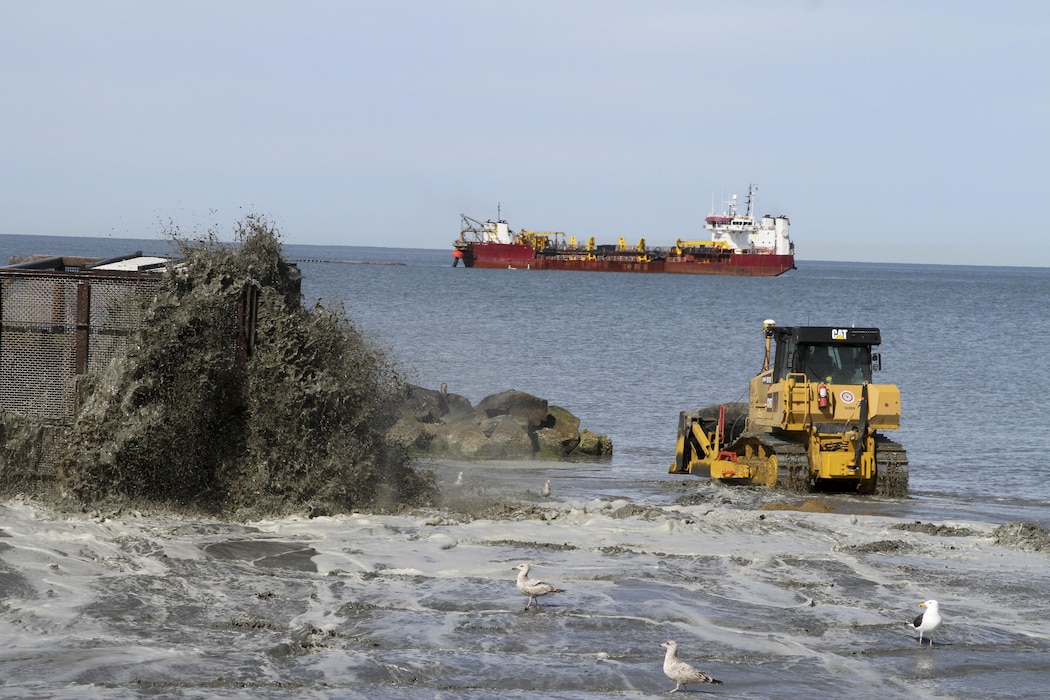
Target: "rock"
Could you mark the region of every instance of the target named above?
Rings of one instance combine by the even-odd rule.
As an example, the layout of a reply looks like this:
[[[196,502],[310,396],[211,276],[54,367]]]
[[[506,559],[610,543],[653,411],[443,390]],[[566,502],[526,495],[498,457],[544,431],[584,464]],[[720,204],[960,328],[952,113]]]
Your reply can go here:
[[[403,418],[414,418],[417,422],[428,423],[434,423],[439,422],[442,416],[448,413],[447,401],[441,392],[413,385],[409,386],[400,408],[400,413]]]
[[[485,397],[475,408],[464,396],[448,393],[444,385],[439,392],[411,385],[404,395],[403,404],[398,407],[400,418],[387,434],[391,439],[415,452],[447,459],[559,459],[578,454],[606,457],[612,454],[612,441],[607,437],[579,430],[580,420],[565,408],[549,405],[546,400],[519,391],[511,390]]]
[[[447,413],[442,416],[442,422],[447,422],[472,418],[475,414],[475,409],[467,398],[457,394],[447,394],[446,398],[447,406]]]
[[[400,413],[403,418],[411,417],[422,423],[435,423],[447,420],[451,417],[460,417],[465,414],[473,414],[474,410],[469,400],[462,396],[424,388],[410,384],[400,407]]]
[[[547,418],[548,414],[548,404],[546,400],[515,390],[509,390],[499,394],[487,396],[479,402],[478,408],[484,411],[488,417],[507,415],[512,417],[529,430],[539,429]]]
[[[461,457],[470,459],[477,458],[484,458],[484,448],[489,439],[482,431],[479,425],[472,422],[460,421],[447,424],[443,434],[435,437],[428,452],[433,456],[454,458]]]
[[[572,453],[580,443],[579,419],[563,408],[551,405],[549,409],[547,419],[542,427],[535,432],[539,453],[545,457],[558,458],[566,456]]]
[[[443,433],[436,436],[427,452],[433,456],[452,458],[481,459],[516,459],[529,458],[535,453],[529,434],[525,431],[509,416],[501,416],[483,421],[457,421],[445,424]]]
[[[585,429],[580,431],[580,442],[575,452],[593,456],[611,456],[612,452],[612,442],[608,437],[596,434]]]
[[[389,430],[388,435],[394,440],[400,444],[406,445],[420,451],[428,451],[435,434],[428,430],[426,425],[422,423],[415,417],[406,417],[401,419]]]
[[[561,434],[550,429],[543,428],[535,432],[538,456],[555,459],[567,456],[574,452],[580,444],[580,438],[579,433],[568,435]]]
[[[532,441],[527,431],[522,429],[512,416],[499,416],[483,423],[481,429],[488,439],[479,456],[489,459],[511,459],[532,456],[535,452]]]
[[[550,405],[548,411],[547,419],[541,427],[566,432],[578,433],[580,425],[580,419],[564,408],[554,405]]]

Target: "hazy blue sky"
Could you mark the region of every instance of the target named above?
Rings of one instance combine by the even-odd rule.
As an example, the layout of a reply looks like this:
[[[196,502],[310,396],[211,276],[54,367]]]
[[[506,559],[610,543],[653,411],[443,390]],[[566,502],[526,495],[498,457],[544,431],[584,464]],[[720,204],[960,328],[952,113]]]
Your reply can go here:
[[[225,233],[249,212],[268,215],[290,243],[448,248],[459,231],[459,214],[495,219],[498,204],[513,229],[558,230],[604,242],[645,237],[651,246],[703,237],[702,220],[724,198],[758,184],[758,213],[787,214],[799,258],[1050,266],[1050,2],[739,0],[505,2],[454,0],[152,2],[1,0],[0,19],[0,233],[153,238],[169,220],[185,232],[216,227]]]

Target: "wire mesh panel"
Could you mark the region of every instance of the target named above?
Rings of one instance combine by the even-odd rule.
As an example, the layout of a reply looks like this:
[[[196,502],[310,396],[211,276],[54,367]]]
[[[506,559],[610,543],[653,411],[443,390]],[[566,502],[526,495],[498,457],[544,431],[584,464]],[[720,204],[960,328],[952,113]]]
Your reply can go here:
[[[103,370],[113,358],[123,356],[127,351],[132,334],[144,326],[143,313],[146,305],[156,292],[160,283],[155,277],[137,281],[123,280],[95,280],[90,283],[90,313],[89,334],[86,370],[92,372]]]
[[[73,377],[75,372],[75,330],[76,288],[72,280],[49,276],[4,279],[2,289],[2,324],[0,328],[0,405],[5,410],[23,415],[52,420],[63,420],[74,411]]]
[[[79,409],[78,402],[88,398],[82,393],[99,387],[79,380],[85,375],[105,372],[111,363],[127,357],[132,343],[150,340],[146,314],[164,282],[167,270],[155,265],[122,268],[65,257],[34,260],[0,269],[0,495],[22,492],[37,494],[56,493],[64,488],[61,460],[68,455],[70,434]],[[229,342],[229,352],[242,364],[251,356],[257,315],[258,282],[246,279],[235,310],[231,305],[229,318],[206,330]]]
[[[50,423],[72,423],[76,408],[76,378],[81,372],[102,370],[113,358],[124,354],[131,336],[142,327],[145,302],[155,294],[161,282],[157,275],[117,276],[92,275],[81,273],[0,272],[0,409]]]

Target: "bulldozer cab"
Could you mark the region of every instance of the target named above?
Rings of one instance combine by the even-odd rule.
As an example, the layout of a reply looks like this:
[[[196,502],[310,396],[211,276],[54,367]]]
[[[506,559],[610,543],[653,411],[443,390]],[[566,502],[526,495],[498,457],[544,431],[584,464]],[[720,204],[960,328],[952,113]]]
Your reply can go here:
[[[872,346],[881,344],[881,334],[876,328],[788,327],[778,328],[773,327],[776,349],[773,364],[772,383],[778,383],[791,374],[804,374],[808,381],[838,384],[862,384],[871,382],[873,370],[878,366],[878,355],[872,353]]]
[[[750,429],[767,429],[802,430],[806,425],[855,422],[859,419],[860,399],[872,384],[873,371],[880,366],[879,356],[871,349],[881,343],[881,334],[878,328],[849,328],[816,326],[778,327],[768,321],[765,327],[767,353],[763,371],[751,381],[749,419]]]

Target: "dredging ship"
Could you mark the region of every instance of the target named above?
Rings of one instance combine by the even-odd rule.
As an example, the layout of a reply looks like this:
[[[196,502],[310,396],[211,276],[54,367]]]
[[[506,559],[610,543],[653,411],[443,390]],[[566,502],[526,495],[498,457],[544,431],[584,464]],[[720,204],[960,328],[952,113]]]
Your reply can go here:
[[[583,243],[563,232],[519,230],[516,234],[503,219],[482,222],[461,214],[461,236],[454,242],[453,267],[461,261],[467,268],[641,272],[754,276],[776,276],[794,268],[794,246],[789,235],[789,219],[785,216],[764,215],[757,221],[753,215],[756,186],[749,187],[745,213],[738,212],[737,196],[733,195],[726,212],[707,216],[704,223],[711,240],[699,241],[678,241],[670,247],[648,247],[644,238],[629,246],[622,236],[617,244],[596,244],[593,236]]]

